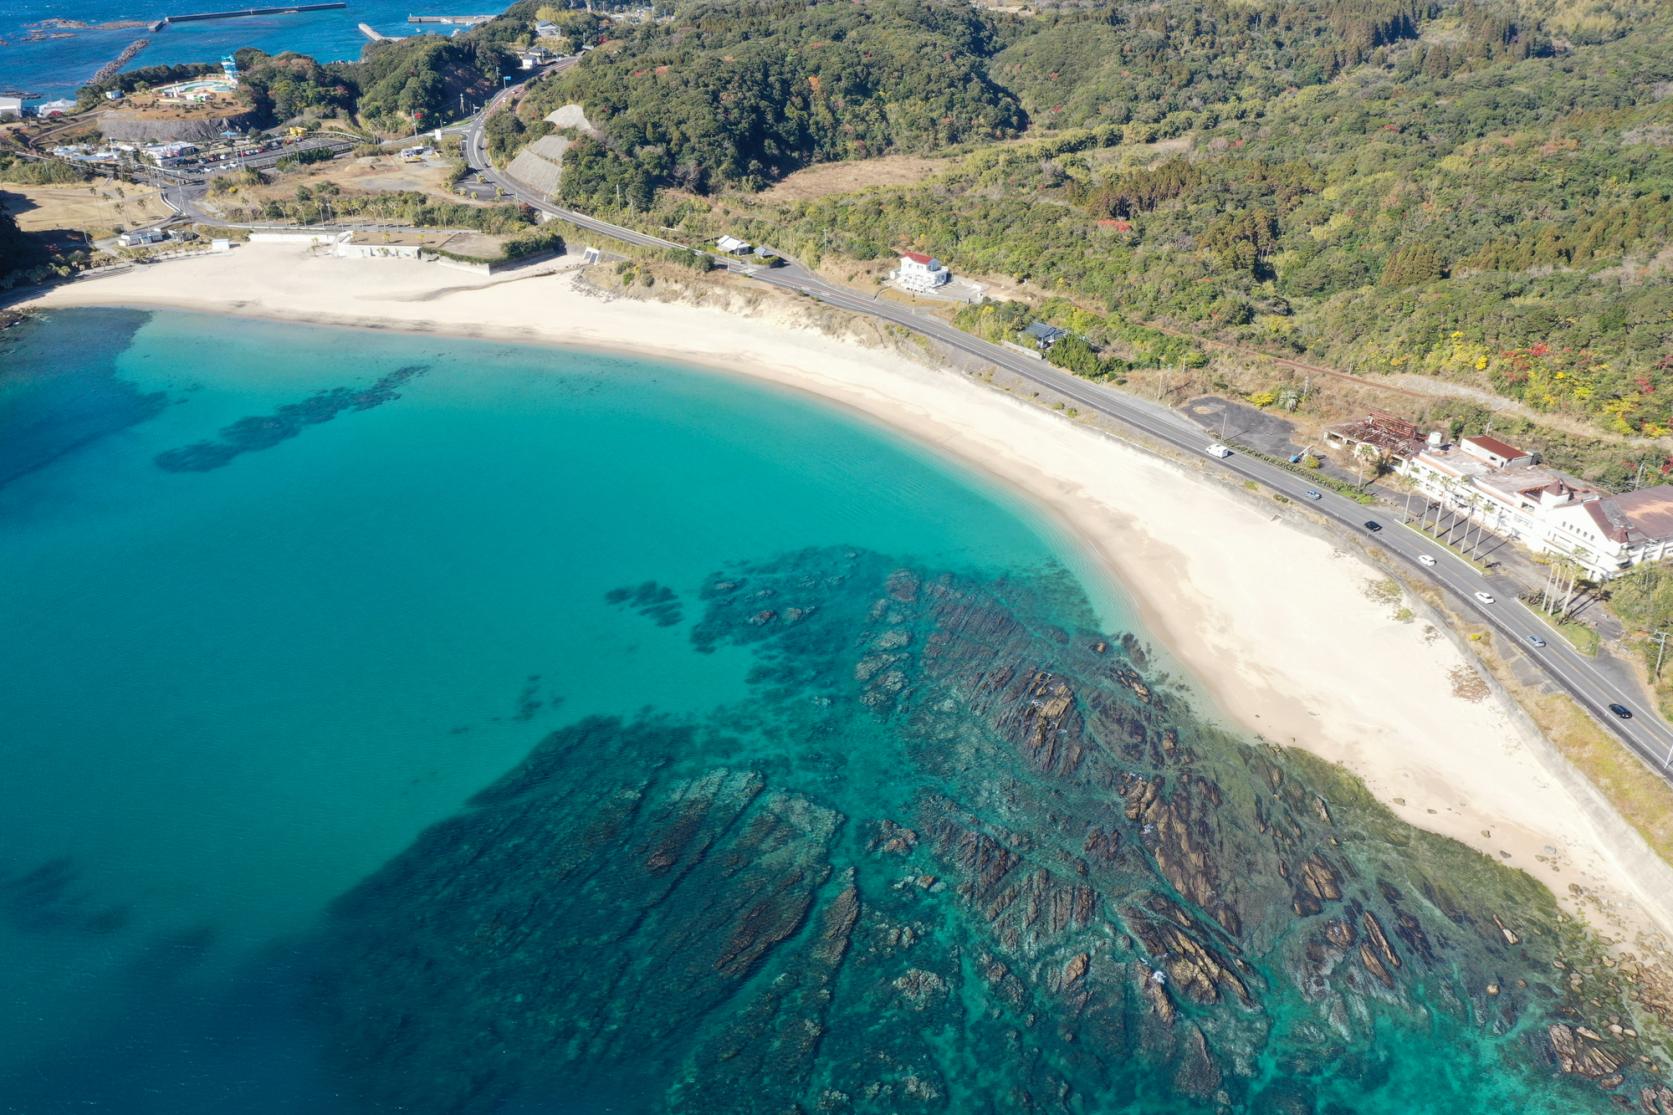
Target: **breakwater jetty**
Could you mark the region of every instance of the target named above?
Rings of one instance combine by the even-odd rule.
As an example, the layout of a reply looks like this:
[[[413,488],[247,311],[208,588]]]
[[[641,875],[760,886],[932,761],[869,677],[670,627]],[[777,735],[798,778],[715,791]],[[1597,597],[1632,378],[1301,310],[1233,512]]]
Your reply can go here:
[[[495,17],[491,15],[409,15],[407,22],[411,24],[437,24],[463,26],[469,27],[487,22]]]
[[[169,24],[272,15],[297,14],[318,11],[342,9],[348,6],[346,0],[332,0],[328,2],[283,6],[192,13],[166,16],[151,25],[153,30],[161,30]]]
[[[90,79],[90,84],[100,85],[114,78],[124,65],[147,46],[151,40],[147,38],[141,37],[132,42],[119,53],[117,57],[100,68]]]

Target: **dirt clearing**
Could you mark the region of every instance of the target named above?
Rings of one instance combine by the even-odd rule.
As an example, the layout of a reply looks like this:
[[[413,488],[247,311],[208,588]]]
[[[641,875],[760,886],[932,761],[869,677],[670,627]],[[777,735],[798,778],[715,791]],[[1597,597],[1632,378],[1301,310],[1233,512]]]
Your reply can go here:
[[[944,170],[958,160],[951,158],[934,158],[899,155],[862,160],[819,164],[794,173],[758,196],[765,200],[775,202],[801,201],[873,187],[907,185]]]

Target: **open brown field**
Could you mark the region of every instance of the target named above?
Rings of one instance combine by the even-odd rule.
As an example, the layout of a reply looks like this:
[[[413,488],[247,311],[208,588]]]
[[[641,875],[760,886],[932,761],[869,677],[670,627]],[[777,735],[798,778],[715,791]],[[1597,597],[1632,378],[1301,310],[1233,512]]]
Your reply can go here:
[[[6,211],[14,215],[22,231],[35,232],[68,228],[84,230],[95,238],[109,237],[116,231],[150,223],[171,214],[156,188],[98,180],[93,182],[57,185],[5,185],[0,192]]]
[[[792,174],[759,195],[764,201],[789,202],[806,200],[873,187],[907,185],[947,168],[956,159],[898,155],[863,160],[817,164]]]
[[[448,186],[449,165],[444,159],[434,157],[418,163],[405,163],[396,155],[379,155],[336,160],[269,174],[271,181],[260,186],[240,185],[234,193],[212,194],[209,200],[212,205],[249,205],[294,197],[298,187],[314,188],[328,182],[348,193],[374,193],[416,191],[454,202],[477,204],[473,199],[453,193]]]

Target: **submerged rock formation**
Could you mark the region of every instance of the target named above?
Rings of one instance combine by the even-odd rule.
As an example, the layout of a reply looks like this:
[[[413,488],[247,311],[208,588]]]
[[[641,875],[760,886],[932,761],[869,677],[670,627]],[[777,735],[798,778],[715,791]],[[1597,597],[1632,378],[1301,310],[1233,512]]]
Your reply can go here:
[[[1143,1103],[1173,1111],[1600,1110],[1662,1103],[1664,1047],[1646,1039],[1621,980],[1539,885],[1452,842],[1402,826],[1343,773],[1303,754],[1244,743],[1202,723],[1131,642],[1090,632],[1074,585],[1052,575],[991,581],[894,568],[874,554],[814,551],[712,577],[691,637],[698,651],[733,644],[753,652],[753,701],[700,722],[587,720],[550,735],[521,765],[339,902],[317,946],[315,1010],[337,1035],[338,1073],[369,1110],[486,1112],[504,1109],[734,1111],[1087,1111]],[[661,623],[673,602],[652,586],[618,595]]]
[[[381,376],[367,388],[339,387],[321,391],[299,402],[283,405],[270,414],[244,417],[221,430],[217,439],[201,441],[162,452],[154,459],[159,468],[173,472],[204,472],[223,467],[242,454],[269,449],[302,433],[310,426],[328,422],[344,412],[370,410],[401,398],[398,389],[427,372],[428,365],[407,365]]]

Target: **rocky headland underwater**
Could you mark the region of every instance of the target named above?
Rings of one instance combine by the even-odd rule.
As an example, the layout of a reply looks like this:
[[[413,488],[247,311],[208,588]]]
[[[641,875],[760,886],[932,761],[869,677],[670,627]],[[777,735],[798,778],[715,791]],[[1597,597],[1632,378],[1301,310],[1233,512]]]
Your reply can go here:
[[[331,1070],[366,1111],[968,1112],[973,1111],[1326,1113],[1672,1111],[1666,1032],[1635,1003],[1635,981],[1529,877],[1392,819],[1352,778],[1302,753],[1235,739],[1195,718],[1182,689],[1153,673],[1139,643],[1096,632],[1069,577],[989,580],[901,566],[876,553],[824,547],[715,573],[688,607],[697,650],[739,645],[754,654],[750,699],[703,717],[589,717],[552,732],[514,769],[340,900],[298,960],[310,974],[308,1013],[330,1031]]]

